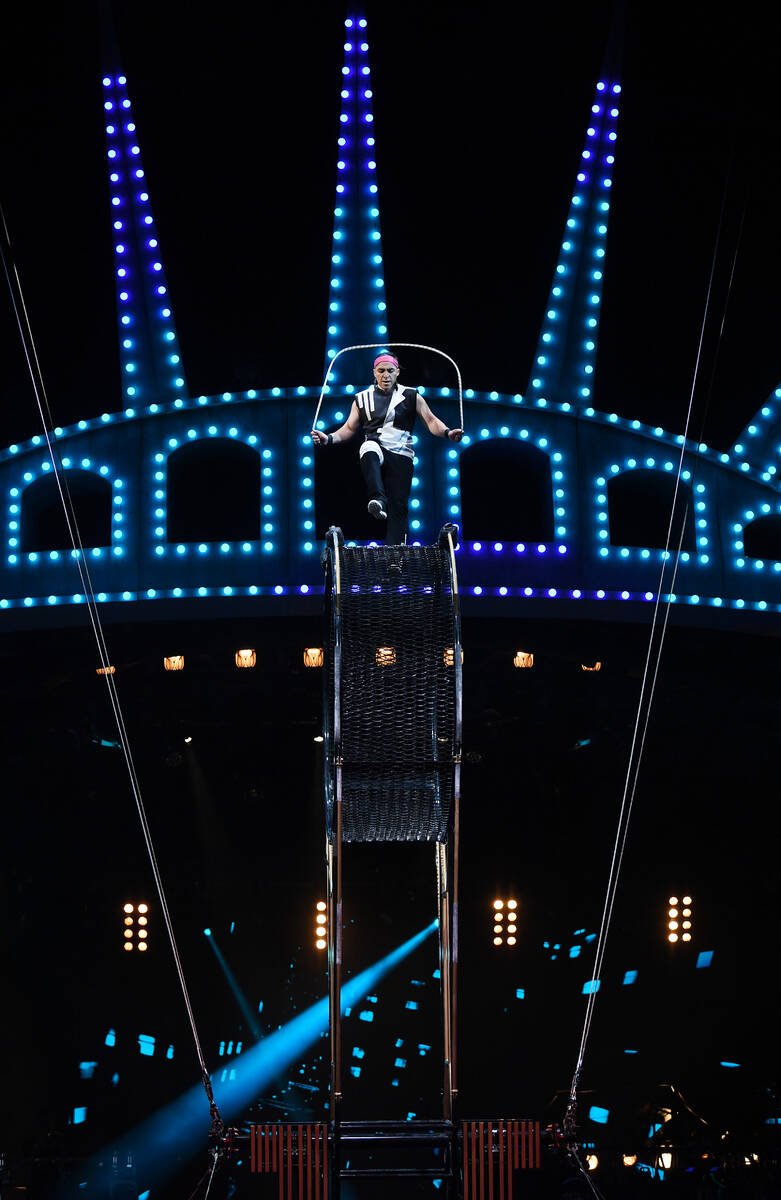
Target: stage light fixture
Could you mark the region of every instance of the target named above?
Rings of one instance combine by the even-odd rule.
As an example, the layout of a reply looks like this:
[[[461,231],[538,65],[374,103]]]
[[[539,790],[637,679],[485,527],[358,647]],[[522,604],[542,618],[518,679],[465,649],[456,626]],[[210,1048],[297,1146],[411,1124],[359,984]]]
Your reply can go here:
[[[244,669],[255,668],[257,659],[256,652],[254,649],[241,649],[236,651],[235,656],[235,663],[237,668]]]
[[[184,669],[184,656],[182,655],[164,656],[164,667],[166,671],[179,671]]]
[[[589,672],[596,672],[601,671],[602,665],[602,661],[596,661],[589,665],[585,664],[581,664],[582,671]]]
[[[96,668],[96,673],[99,675],[111,675],[115,674],[116,667],[112,665],[104,668],[102,667]]]
[[[303,658],[304,666],[310,668],[315,668],[322,667],[324,659],[323,649],[319,647],[309,647],[304,649],[303,654]]]
[[[513,948],[517,943],[517,926],[516,922],[518,902],[514,899],[505,900],[497,897],[492,903],[493,939],[494,946],[506,945]],[[505,914],[508,918],[505,926]]]
[[[523,669],[529,669],[533,667],[534,663],[534,657],[533,653],[521,650],[518,650],[513,659],[513,663],[516,668]]]
[[[624,1154],[622,1158],[623,1165],[627,1167],[632,1167],[636,1165],[637,1161],[637,1154]]]
[[[454,666],[455,658],[455,652],[453,647],[446,647],[443,652],[443,661],[446,666],[450,667]],[[460,657],[461,657],[462,666],[464,661],[464,652],[462,648]]]
[[[395,664],[396,660],[396,655],[395,648],[391,647],[378,647],[376,651],[375,660],[378,666],[386,666]]]
[[[315,926],[315,949],[324,951],[327,947],[327,906],[325,901],[320,900],[316,903]]]
[[[692,897],[686,894],[680,898],[675,895],[671,895],[668,900],[667,923],[667,939],[670,944],[674,944],[679,941],[689,943],[692,939]]]
[[[599,1159],[597,1155],[593,1153],[586,1155],[586,1163],[589,1171],[594,1171],[597,1167],[599,1163]]]
[[[136,904],[128,901],[122,906],[123,918],[123,945],[125,951],[140,950],[146,950],[148,946],[148,928],[148,905],[143,902]]]

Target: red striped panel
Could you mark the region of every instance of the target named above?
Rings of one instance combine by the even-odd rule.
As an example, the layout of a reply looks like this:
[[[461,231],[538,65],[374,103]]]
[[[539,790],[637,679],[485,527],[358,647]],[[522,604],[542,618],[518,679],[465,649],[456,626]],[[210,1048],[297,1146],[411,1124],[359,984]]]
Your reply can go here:
[[[513,1200],[513,1171],[541,1167],[541,1131],[539,1121],[499,1120],[497,1121],[465,1121],[461,1123],[463,1200]]]

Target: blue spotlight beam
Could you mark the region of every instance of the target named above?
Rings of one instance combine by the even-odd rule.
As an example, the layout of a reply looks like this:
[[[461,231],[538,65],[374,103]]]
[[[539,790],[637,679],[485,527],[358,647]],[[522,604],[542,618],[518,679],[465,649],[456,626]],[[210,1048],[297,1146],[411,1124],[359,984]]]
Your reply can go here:
[[[136,1164],[139,1191],[159,1185],[200,1150],[205,1152],[209,1123],[209,1114],[200,1082],[174,1102],[157,1112],[119,1140],[99,1152],[92,1160],[91,1173],[97,1173],[115,1150],[121,1154],[132,1153]],[[317,1041],[328,1026],[328,998],[324,997],[272,1035],[231,1061],[226,1079],[214,1086],[215,1099],[224,1119],[230,1119],[260,1094],[278,1074],[297,1061]],[[439,923],[435,920],[382,959],[360,973],[343,986],[341,994],[342,1012],[358,1003],[436,930]]]
[[[256,1043],[262,1039],[262,1031],[254,1013],[217,943],[211,930],[204,930],[205,933],[221,969],[241,1011],[242,1015]]]

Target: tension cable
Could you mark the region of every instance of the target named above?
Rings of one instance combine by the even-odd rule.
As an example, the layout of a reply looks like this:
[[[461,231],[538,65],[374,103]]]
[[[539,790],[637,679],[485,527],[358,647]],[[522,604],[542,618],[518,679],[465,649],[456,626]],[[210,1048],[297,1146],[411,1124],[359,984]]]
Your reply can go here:
[[[114,677],[109,671],[110,659],[76,513],[59,454],[50,432],[54,424],[19,274],[13,259],[12,248],[4,211],[0,203],[0,221],[3,235],[0,241],[0,253],[45,440],[85,598],[89,617],[131,787],[173,956],[211,1114],[211,1138],[221,1138],[224,1128],[213,1094],[210,1075],[205,1060],[176,939],[160,870],[158,864],[128,735]]]

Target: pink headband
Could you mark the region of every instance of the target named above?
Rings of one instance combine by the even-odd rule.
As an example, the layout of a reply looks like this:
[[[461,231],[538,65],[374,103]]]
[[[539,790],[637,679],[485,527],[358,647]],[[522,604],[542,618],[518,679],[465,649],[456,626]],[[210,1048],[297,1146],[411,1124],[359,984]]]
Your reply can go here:
[[[392,354],[380,354],[374,361],[374,368],[382,364],[390,364],[397,369],[399,369],[399,362]]]

